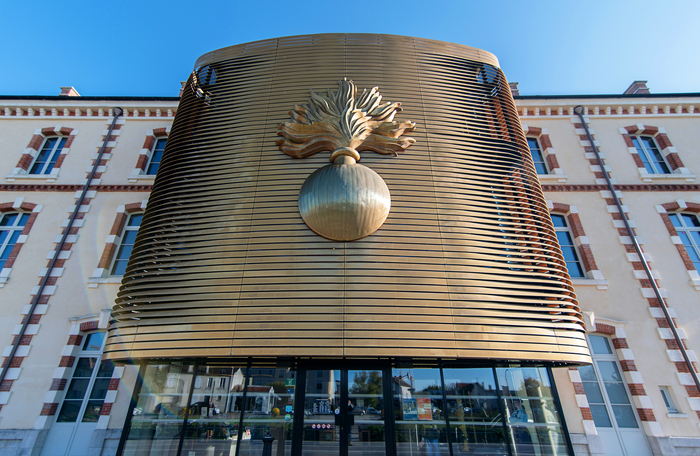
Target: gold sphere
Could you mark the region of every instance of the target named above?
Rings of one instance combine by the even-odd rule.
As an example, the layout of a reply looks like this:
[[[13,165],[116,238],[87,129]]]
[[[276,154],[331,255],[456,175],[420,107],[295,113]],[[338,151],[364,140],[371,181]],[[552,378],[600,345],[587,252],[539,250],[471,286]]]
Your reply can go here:
[[[305,223],[316,233],[331,240],[342,241],[351,241],[363,238],[373,233],[381,227],[389,214],[391,206],[391,199],[389,189],[381,177],[371,169],[356,163],[354,157],[348,154],[342,154],[336,158],[334,163],[323,167],[312,173],[303,184],[299,196],[299,211]]]

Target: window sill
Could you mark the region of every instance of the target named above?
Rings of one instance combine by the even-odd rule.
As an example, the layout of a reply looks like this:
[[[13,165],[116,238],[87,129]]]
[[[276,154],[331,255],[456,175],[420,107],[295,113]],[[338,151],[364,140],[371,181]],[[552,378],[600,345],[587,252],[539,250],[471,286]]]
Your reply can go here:
[[[121,284],[123,276],[110,276],[105,278],[97,277],[89,277],[87,280],[88,288],[97,288],[101,284]]]
[[[538,174],[538,179],[542,182],[550,182],[554,181],[562,183],[566,183],[568,179],[568,175],[562,174]]]
[[[696,174],[657,174],[653,175],[649,174],[642,174],[641,179],[645,182],[650,182],[662,180],[682,180],[688,182],[694,182],[696,178]]]
[[[8,277],[0,277],[0,288],[4,287],[7,282],[8,282]]]
[[[572,283],[576,289],[576,287],[583,287],[594,286],[598,288],[596,289],[603,290],[607,290],[609,283],[606,279],[596,279],[576,278],[572,278]]]
[[[129,176],[128,178],[128,182],[131,183],[135,183],[139,181],[148,181],[153,182],[155,175],[147,175],[143,175],[133,176]]]
[[[5,176],[6,182],[13,182],[17,179],[41,180],[45,180],[46,182],[51,183],[55,182],[58,176],[53,174],[45,175],[21,174],[11,174]]]
[[[667,417],[670,418],[688,418],[690,417],[686,414],[682,413],[667,413]]]

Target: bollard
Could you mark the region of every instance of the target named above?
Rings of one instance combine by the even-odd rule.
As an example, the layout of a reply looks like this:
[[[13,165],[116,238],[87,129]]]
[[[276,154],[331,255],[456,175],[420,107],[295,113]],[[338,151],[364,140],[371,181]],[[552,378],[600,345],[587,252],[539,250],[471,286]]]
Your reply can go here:
[[[272,456],[272,444],[275,439],[272,436],[270,432],[267,432],[263,438],[262,440],[263,442],[263,447],[262,456]]]

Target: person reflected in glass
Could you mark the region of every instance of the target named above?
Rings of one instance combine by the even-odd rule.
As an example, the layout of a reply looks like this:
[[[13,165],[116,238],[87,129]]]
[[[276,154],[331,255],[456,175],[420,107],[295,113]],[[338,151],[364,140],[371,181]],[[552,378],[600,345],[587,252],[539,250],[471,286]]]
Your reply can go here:
[[[513,426],[515,441],[514,443],[517,449],[517,454],[534,454],[531,436],[526,425],[529,421],[529,416],[520,399],[513,399],[512,404],[514,409],[510,416],[509,421],[512,423],[523,423]]]
[[[423,432],[423,439],[426,443],[425,447],[427,451],[428,456],[440,456],[439,445],[440,432],[437,425],[432,425],[425,425]]]
[[[469,447],[468,442],[466,425],[464,424],[465,408],[463,403],[461,399],[456,399],[456,405],[455,414],[459,422],[460,422],[457,427],[459,431],[460,438],[462,443],[461,451],[469,451]]]

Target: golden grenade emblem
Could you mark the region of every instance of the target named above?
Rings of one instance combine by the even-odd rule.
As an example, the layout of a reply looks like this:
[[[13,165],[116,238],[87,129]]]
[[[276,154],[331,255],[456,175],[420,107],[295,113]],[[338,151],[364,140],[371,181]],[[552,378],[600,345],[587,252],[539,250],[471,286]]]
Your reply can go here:
[[[358,163],[361,151],[372,151],[382,154],[397,156],[416,141],[412,138],[400,136],[415,128],[415,123],[409,121],[397,122],[393,120],[395,114],[401,111],[401,103],[381,103],[382,97],[376,87],[356,97],[356,88],[353,81],[339,80],[339,89],[335,92],[329,89],[326,96],[312,92],[309,102],[295,108],[289,113],[293,121],[280,124],[278,134],[284,138],[277,140],[277,144],[283,152],[295,158],[303,158],[322,151],[332,151],[330,159],[332,163],[317,170],[308,177],[302,186],[299,197],[299,211],[305,223],[317,234],[336,241],[352,241],[368,236],[380,228],[388,216],[391,206],[391,197],[385,182],[376,172]]]

